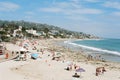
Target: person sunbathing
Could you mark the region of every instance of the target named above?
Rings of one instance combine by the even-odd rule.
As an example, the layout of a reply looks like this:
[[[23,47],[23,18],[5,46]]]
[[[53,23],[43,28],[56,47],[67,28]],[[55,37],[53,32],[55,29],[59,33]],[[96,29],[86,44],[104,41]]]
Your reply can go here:
[[[75,64],[74,65],[74,69],[76,70],[80,68],[81,67]]]
[[[102,74],[107,71],[105,69],[104,67],[99,67],[97,68],[96,69],[96,76],[97,76],[102,73]]]
[[[65,70],[70,71],[72,70],[72,66],[67,66],[65,69]]]
[[[102,73],[103,75],[105,71],[106,73],[106,70],[103,66],[102,69]]]
[[[79,76],[76,72],[72,77],[74,77],[79,78],[80,76],[80,74]]]
[[[75,64],[74,65],[74,66],[75,71],[78,66]]]

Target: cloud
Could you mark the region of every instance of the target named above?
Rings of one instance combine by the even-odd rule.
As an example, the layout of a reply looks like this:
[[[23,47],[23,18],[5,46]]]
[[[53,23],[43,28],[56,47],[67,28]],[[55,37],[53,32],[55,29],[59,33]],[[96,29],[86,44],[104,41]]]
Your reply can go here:
[[[71,2],[76,3],[87,2],[91,3],[102,2],[104,0],[70,0]]]
[[[19,7],[20,9],[20,6],[14,3],[10,2],[0,2],[0,11],[14,11],[18,9]]]
[[[81,4],[78,4],[74,2],[56,2],[56,4],[52,5],[60,8],[80,8],[81,6]]]
[[[25,14],[30,15],[34,15],[35,13],[31,11],[27,11],[29,12],[25,12]]]
[[[24,16],[25,19],[32,19],[32,16]]]
[[[79,0],[70,0],[74,3],[79,3],[81,1]]]
[[[120,12],[114,12],[114,15],[119,16],[120,16]]]
[[[56,13],[54,14],[58,13],[56,14],[62,14],[66,20],[67,19],[74,21],[77,21],[78,20],[82,22],[89,22],[87,21],[92,20],[87,17],[90,15],[97,15],[102,14],[105,12],[102,10],[93,8],[89,8],[84,6],[80,3],[77,2],[81,0],[70,0],[70,2],[55,2],[52,6],[48,7],[44,7],[39,9],[40,13],[41,12],[54,13],[52,14]]]
[[[100,14],[104,12],[98,9],[88,8],[81,8],[83,9],[78,9],[74,11],[74,13],[81,14]]]
[[[46,12],[54,12],[52,13],[57,12],[55,13],[59,12],[57,13],[61,12],[62,13],[71,15],[72,14],[99,14],[103,13],[103,11],[98,9],[86,8],[74,9],[75,10],[71,9],[70,9],[56,8],[53,7],[49,8],[42,8],[39,10]]]
[[[72,3],[72,2],[60,2],[55,4],[55,5],[52,6],[52,7],[45,7],[45,8],[40,8],[40,11],[44,11],[44,12],[52,12],[53,14],[54,12],[57,13],[58,12],[58,13],[60,12],[67,15],[76,15],[76,14],[79,14],[80,15],[80,14],[100,14],[103,13],[103,11],[99,9],[94,9],[94,8],[86,8],[86,7],[84,7],[81,5],[76,3]],[[76,0],[74,0],[75,2]],[[73,0],[72,0],[73,1]],[[78,1],[78,0],[77,0]]]
[[[59,8],[52,7],[50,8],[42,8],[38,9],[41,11],[48,12],[62,12],[63,9]]]
[[[97,0],[85,0],[85,1],[93,3],[100,2]]]
[[[104,3],[103,6],[106,7],[111,8],[120,9],[120,2],[112,2],[108,1]]]
[[[120,18],[120,12],[113,12],[112,15],[117,16],[119,16]]]
[[[71,20],[82,21],[82,22],[91,21],[89,19],[84,16],[80,16],[79,15],[77,16],[76,16],[72,15],[74,16],[70,15],[72,16],[67,16],[67,18]]]

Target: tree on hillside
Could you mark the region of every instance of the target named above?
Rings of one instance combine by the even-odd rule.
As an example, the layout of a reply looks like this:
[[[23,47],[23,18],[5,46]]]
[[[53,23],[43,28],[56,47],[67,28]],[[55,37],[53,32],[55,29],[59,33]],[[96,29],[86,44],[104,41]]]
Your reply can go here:
[[[48,35],[49,29],[48,28],[44,28],[44,30],[43,30],[46,34],[45,38],[49,38],[49,33]]]

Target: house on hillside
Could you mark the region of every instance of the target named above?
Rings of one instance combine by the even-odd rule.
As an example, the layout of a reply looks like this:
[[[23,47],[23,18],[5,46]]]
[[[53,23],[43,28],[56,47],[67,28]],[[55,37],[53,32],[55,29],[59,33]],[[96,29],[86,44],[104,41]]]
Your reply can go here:
[[[19,28],[14,30],[13,35],[13,37],[23,37],[22,30],[22,26],[19,26]]]
[[[26,32],[31,34],[36,35],[36,32],[38,31],[31,29],[30,30],[26,30]]]
[[[3,28],[0,27],[0,31],[3,31]]]
[[[37,30],[29,29],[31,30],[26,30],[26,32],[34,35],[35,36],[41,36],[46,34],[42,31],[40,32],[35,31]]]
[[[59,34],[59,31],[57,30],[51,30],[50,33],[51,35],[55,35]]]
[[[41,36],[43,36],[47,34],[43,31],[39,31],[41,32],[36,32]]]

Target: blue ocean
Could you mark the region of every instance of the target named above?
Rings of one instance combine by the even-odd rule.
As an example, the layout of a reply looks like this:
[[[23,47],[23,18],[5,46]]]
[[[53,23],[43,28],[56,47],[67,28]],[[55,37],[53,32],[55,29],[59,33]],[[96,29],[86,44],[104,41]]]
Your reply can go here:
[[[120,39],[102,39],[98,40],[82,40],[68,41],[67,43],[69,44],[83,48],[84,50],[85,51],[90,54],[94,55],[98,54],[102,55],[103,58],[107,61],[120,62]]]

